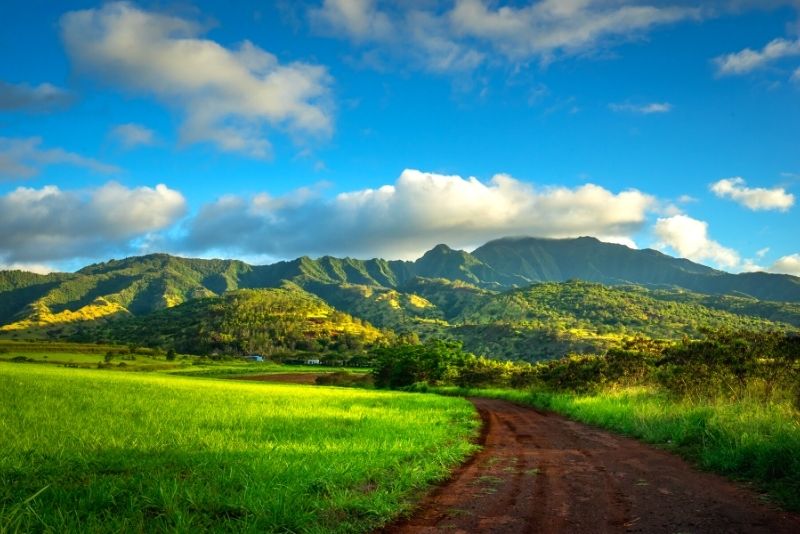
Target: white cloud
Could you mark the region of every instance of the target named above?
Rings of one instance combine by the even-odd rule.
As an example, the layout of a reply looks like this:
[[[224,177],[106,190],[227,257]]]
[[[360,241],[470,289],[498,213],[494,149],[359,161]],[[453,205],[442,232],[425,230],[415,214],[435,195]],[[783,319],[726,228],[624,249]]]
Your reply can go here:
[[[293,135],[328,135],[332,130],[332,118],[328,103],[330,77],[324,67],[300,62],[280,64],[274,55],[246,40],[235,48],[227,48],[214,41],[200,38],[202,30],[200,26],[186,19],[145,11],[125,2],[114,2],[97,9],[69,12],[61,18],[62,35],[69,55],[79,71],[91,74],[105,82],[133,92],[152,95],[179,110],[185,119],[181,129],[181,138],[184,143],[210,142],[222,150],[261,158],[270,155],[270,144],[263,131],[265,126],[287,131]]]
[[[708,223],[681,214],[665,218],[659,218],[654,227],[654,231],[659,241],[656,246],[660,248],[669,247],[680,256],[697,262],[710,261],[721,267],[728,268],[736,268],[740,262],[740,257],[735,250],[725,247],[710,238],[708,234]]]
[[[321,6],[309,9],[309,19],[316,29],[333,36],[345,36],[357,44],[373,48],[366,54],[370,59],[381,52],[410,57],[416,64],[433,71],[460,71],[471,70],[490,59],[503,59],[517,64],[536,59],[546,63],[560,57],[588,52],[641,35],[656,26],[701,17],[700,9],[676,5],[671,6],[637,5],[631,2],[612,2],[585,0],[545,0],[525,3],[521,8],[514,5],[500,5],[482,0],[456,0],[452,7],[442,9],[434,2],[379,2],[372,0],[324,0]]]
[[[794,72],[792,75],[792,81],[796,82],[800,82],[800,67],[798,67]]]
[[[674,6],[630,5],[624,2],[602,2],[586,0],[545,0],[530,3],[520,8],[506,5],[495,7],[482,0],[457,0],[454,8],[448,15],[457,33],[470,37],[485,40],[508,57],[519,59],[538,57],[548,59],[557,54],[570,54],[585,51],[602,45],[605,39],[629,37],[658,25],[673,23],[682,20],[700,18],[699,9]]]
[[[746,48],[738,52],[723,55],[714,59],[718,75],[739,75],[746,74],[763,67],[769,63],[787,57],[800,55],[800,39],[793,41],[781,38],[777,38],[767,44],[760,51]]]
[[[610,109],[615,112],[626,112],[646,115],[653,114],[661,114],[670,112],[673,108],[672,104],[665,102],[660,103],[654,102],[655,103],[642,104],[620,103],[613,103],[608,105]]]
[[[550,237],[570,237],[588,235],[634,245],[630,238],[645,222],[646,214],[655,204],[655,198],[635,190],[614,193],[591,183],[577,188],[555,187],[537,188],[500,173],[485,183],[473,178],[426,173],[410,169],[404,171],[393,185],[342,193],[331,199],[323,198],[317,191],[304,189],[282,197],[271,197],[265,194],[249,198],[227,196],[203,207],[187,226],[187,236],[183,246],[192,251],[215,249],[251,254],[265,254],[277,258],[289,258],[304,254],[328,254],[366,256],[382,255],[394,258],[414,258],[437,243],[444,242],[457,247],[476,246],[490,239],[510,235],[532,235]]]
[[[7,179],[27,178],[37,175],[42,167],[64,164],[82,167],[98,173],[115,173],[121,171],[118,167],[59,148],[41,148],[42,141],[41,137],[17,138],[0,137],[0,180]]]
[[[800,276],[800,254],[795,253],[795,254],[788,255],[780,258],[775,262],[772,265],[769,269],[770,272],[788,274],[796,276]]]
[[[325,0],[323,6],[310,9],[309,15],[313,23],[332,30],[344,30],[351,39],[358,40],[381,40],[390,39],[394,30],[393,24],[388,15],[378,9],[374,0]]]
[[[46,111],[69,103],[73,98],[68,91],[48,83],[43,83],[34,86],[24,83],[16,84],[0,81],[0,110],[13,111],[19,110],[38,111]]]
[[[153,145],[156,141],[155,132],[148,128],[139,124],[131,123],[126,123],[115,126],[111,131],[111,135],[126,149],[131,149],[140,146]]]
[[[743,260],[739,268],[740,272],[762,272],[766,269],[762,266],[753,259],[748,258]]]
[[[771,189],[746,187],[746,181],[740,177],[723,179],[710,185],[710,189],[717,197],[730,199],[752,210],[775,210],[786,211],[793,206],[795,197],[783,188],[777,187]]]
[[[182,194],[161,184],[153,188],[147,187],[128,188],[115,182],[110,182],[100,187],[82,191],[65,191],[55,186],[46,186],[39,189],[20,187],[0,197],[0,259],[5,264],[43,262],[76,257],[96,257],[106,252],[127,248],[130,241],[170,226],[186,213],[186,203]]]
[[[324,0],[321,6],[309,9],[308,16],[312,26],[321,33],[336,37],[344,36],[356,44],[369,47],[360,59],[362,63],[382,67],[384,63],[382,53],[408,57],[414,64],[432,72],[466,71],[476,68],[484,59],[484,54],[453,36],[449,20],[436,12],[423,9],[412,3],[400,4],[384,3],[381,7],[375,0]]]
[[[49,265],[42,263],[16,263],[6,264],[0,263],[0,271],[11,270],[17,270],[30,272],[38,274],[48,274],[55,271],[55,269]]]

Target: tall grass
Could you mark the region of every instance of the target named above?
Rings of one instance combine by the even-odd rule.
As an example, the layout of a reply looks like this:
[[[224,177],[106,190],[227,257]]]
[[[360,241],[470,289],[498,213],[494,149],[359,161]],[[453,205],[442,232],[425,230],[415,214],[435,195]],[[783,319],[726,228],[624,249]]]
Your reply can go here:
[[[787,508],[800,512],[800,415],[790,403],[766,403],[747,398],[733,402],[726,400],[689,401],[677,399],[655,388],[635,387],[611,389],[591,394],[559,393],[537,390],[443,388],[435,388],[441,393],[499,398],[558,412],[576,420],[613,430],[671,450],[692,461],[702,468],[753,483]]]
[[[432,481],[442,477],[474,449],[469,440],[477,426],[472,407],[462,399],[399,393],[212,380],[154,374],[122,373],[0,363],[0,520],[0,531],[103,532],[133,531],[338,532],[366,531],[378,526],[408,506],[409,498]]]

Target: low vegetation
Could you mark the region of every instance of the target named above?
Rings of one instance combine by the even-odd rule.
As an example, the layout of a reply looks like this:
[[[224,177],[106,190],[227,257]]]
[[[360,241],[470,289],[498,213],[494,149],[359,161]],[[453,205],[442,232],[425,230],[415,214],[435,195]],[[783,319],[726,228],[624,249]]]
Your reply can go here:
[[[800,510],[800,336],[792,334],[737,331],[706,332],[704,339],[670,343],[639,339],[603,355],[575,356],[536,364],[500,362],[464,353],[459,344],[439,342],[381,350],[374,375],[377,386],[462,395],[492,396],[559,412],[578,420],[608,428],[669,448],[696,462],[701,467],[754,483],[790,509]]]
[[[470,443],[477,426],[472,407],[462,399],[426,395],[197,379],[149,373],[118,373],[0,362],[0,532],[182,531],[283,532],[359,532],[377,527],[407,507],[410,498],[432,481],[442,477],[474,449]]]

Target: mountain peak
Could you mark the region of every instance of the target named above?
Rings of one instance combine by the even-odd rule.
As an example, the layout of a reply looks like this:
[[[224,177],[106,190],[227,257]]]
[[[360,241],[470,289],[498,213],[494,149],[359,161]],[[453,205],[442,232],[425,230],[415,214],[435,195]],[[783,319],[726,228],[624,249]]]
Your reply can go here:
[[[434,255],[442,255],[451,253],[456,251],[445,244],[438,244],[430,250],[426,252],[423,256]]]

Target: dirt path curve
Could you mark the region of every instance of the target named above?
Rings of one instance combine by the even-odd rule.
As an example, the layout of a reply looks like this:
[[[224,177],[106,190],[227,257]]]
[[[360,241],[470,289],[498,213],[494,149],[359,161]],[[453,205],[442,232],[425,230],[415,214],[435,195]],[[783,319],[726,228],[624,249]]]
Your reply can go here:
[[[755,494],[718,476],[698,471],[676,456],[635,441],[568,420],[558,415],[542,413],[504,401],[476,398],[472,400],[484,420],[483,449],[447,483],[435,490],[423,500],[416,514],[383,530],[392,533],[577,533],[622,532],[663,533],[800,533],[800,517],[779,510],[760,501]]]

